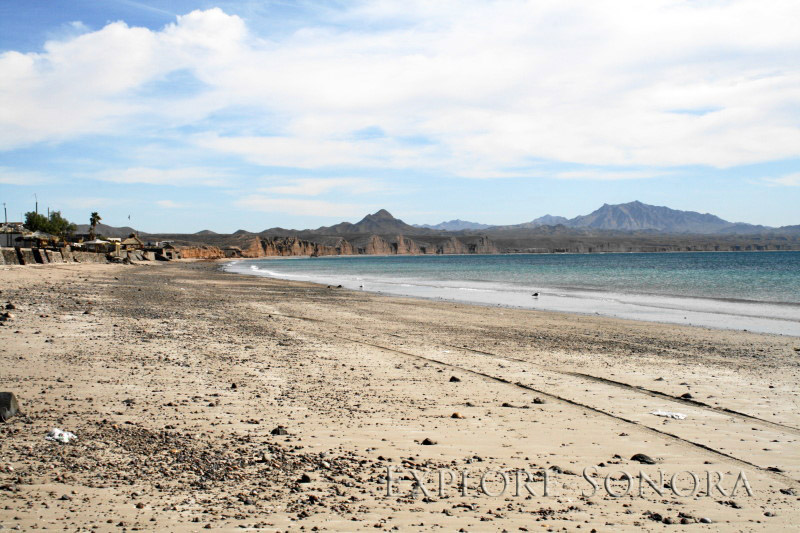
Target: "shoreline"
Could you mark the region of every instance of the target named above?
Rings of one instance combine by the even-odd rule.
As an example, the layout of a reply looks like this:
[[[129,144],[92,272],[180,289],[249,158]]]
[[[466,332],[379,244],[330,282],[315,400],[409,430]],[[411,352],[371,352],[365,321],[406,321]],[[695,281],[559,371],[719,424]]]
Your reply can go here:
[[[460,287],[432,280],[406,280],[392,281],[388,279],[356,281],[348,278],[348,274],[333,276],[231,270],[238,263],[249,263],[262,258],[247,258],[228,262],[220,269],[226,272],[254,276],[259,276],[336,286],[340,284],[347,289],[374,293],[485,306],[557,312],[586,316],[594,315],[655,323],[684,325],[719,329],[749,331],[794,337],[800,337],[800,304],[737,299],[666,295],[647,293],[616,293],[595,289],[556,287],[527,288],[521,285],[515,290],[500,288],[490,282],[462,282]],[[531,302],[527,295],[534,289],[541,295]],[[790,311],[799,311],[796,317]],[[769,309],[771,314],[763,315]],[[472,289],[465,285],[475,285]],[[465,292],[473,296],[467,298]]]

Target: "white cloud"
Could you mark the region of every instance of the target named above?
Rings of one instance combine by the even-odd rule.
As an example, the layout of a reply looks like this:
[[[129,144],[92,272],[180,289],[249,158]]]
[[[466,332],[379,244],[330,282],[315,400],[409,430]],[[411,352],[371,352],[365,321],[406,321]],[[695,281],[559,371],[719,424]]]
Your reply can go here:
[[[171,200],[160,200],[155,203],[160,207],[168,209],[179,209],[187,207],[186,205],[181,203],[175,202]]]
[[[223,185],[230,176],[226,173],[218,170],[198,167],[172,168],[133,167],[118,170],[111,169],[96,173],[91,176],[95,179],[119,183],[138,183],[162,185]]]
[[[118,198],[83,196],[79,197],[64,198],[60,203],[67,207],[75,209],[85,209],[100,210],[112,206],[116,206],[125,203],[124,199]]]
[[[53,180],[51,178],[44,174],[32,171],[21,170],[10,167],[6,167],[0,166],[0,184],[11,185],[33,185],[46,183]]]
[[[794,173],[776,177],[764,178],[764,181],[771,185],[786,186],[800,186],[800,173]]]
[[[267,197],[263,195],[252,195],[238,200],[234,203],[239,207],[251,210],[272,213],[281,213],[285,214],[335,217],[354,217],[363,215],[364,211],[371,209],[361,204],[351,204],[318,200]]]
[[[540,160],[618,167],[708,165],[722,168],[800,156],[800,34],[796,29],[800,6],[795,0],[774,0],[767,9],[757,0],[688,3],[669,0],[525,1],[390,1],[347,3],[347,9],[326,12],[333,25],[307,27],[281,37],[251,35],[243,20],[217,9],[191,12],[158,32],[117,23],[72,39],[48,42],[42,53],[6,52],[0,56],[0,150],[47,141],[57,141],[91,133],[122,135],[130,131],[160,132],[164,127],[192,125],[204,132],[185,138],[202,149],[240,156],[259,165],[305,168],[352,167],[435,170],[444,174],[483,177],[519,174]],[[188,72],[203,88],[187,94],[168,84],[155,95],[144,90],[175,72]],[[580,179],[619,179],[623,172],[597,172]],[[377,126],[384,136],[362,139],[353,133]],[[247,109],[246,117],[226,122],[225,109]]]
[[[560,179],[604,180],[602,181],[615,180],[646,179],[663,176],[669,173],[661,171],[643,171],[625,170],[615,171],[609,170],[589,169],[587,170],[582,170],[558,172],[552,175],[554,177]]]
[[[310,178],[288,179],[286,184],[262,188],[263,192],[286,195],[315,196],[338,190],[351,194],[362,194],[378,192],[386,190],[386,187],[372,179],[344,177],[346,178]]]

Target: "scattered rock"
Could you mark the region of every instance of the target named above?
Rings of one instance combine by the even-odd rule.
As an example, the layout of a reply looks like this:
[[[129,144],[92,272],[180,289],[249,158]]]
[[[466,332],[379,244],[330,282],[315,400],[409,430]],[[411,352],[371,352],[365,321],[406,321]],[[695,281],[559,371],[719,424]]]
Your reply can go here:
[[[506,402],[505,401],[502,405],[502,407],[507,408],[514,408],[515,406],[510,403]]]
[[[641,453],[637,453],[631,457],[631,460],[636,461],[642,464],[646,464],[651,465],[656,464],[656,461],[647,455]]]
[[[272,435],[276,435],[280,436],[284,435],[288,435],[288,431],[282,426],[277,426],[279,427],[274,428],[271,432]]]
[[[5,309],[10,310],[16,309],[16,307],[12,302],[11,304],[10,302],[5,305]]]
[[[533,401],[534,404],[545,404],[546,402],[547,401],[539,397],[535,397]]]
[[[461,379],[455,376],[451,376],[449,380],[449,382],[454,383],[461,382]]]
[[[689,393],[684,393],[684,394],[680,396],[680,398],[685,399],[691,399],[694,397]]]
[[[0,421],[4,422],[19,413],[19,405],[15,395],[11,392],[0,392]]]
[[[423,445],[436,445],[437,443],[436,441],[429,438],[425,438],[421,443]]]
[[[701,517],[699,520],[700,523],[709,524],[710,524],[714,523],[712,519],[704,517]]]
[[[451,416],[451,418],[456,419],[464,419],[464,417],[461,413],[457,412],[454,412]]]
[[[304,473],[301,477],[299,481],[301,483],[311,483],[312,481],[311,477],[307,474]]]

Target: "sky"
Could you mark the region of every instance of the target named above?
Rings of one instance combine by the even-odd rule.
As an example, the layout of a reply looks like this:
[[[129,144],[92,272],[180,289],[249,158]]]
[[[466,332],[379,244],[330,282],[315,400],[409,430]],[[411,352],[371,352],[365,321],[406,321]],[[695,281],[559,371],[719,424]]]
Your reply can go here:
[[[634,201],[715,214],[728,220],[775,226],[800,224],[800,3],[795,0],[690,1],[642,0],[355,1],[5,0],[0,4],[0,197],[11,221],[18,221],[38,203],[40,212],[53,209],[82,224],[97,210],[105,223],[149,232],[260,231],[271,227],[312,228],[362,217],[383,208],[409,223],[435,223],[456,218],[490,224],[522,223],[546,214],[575,217],[607,204]]]

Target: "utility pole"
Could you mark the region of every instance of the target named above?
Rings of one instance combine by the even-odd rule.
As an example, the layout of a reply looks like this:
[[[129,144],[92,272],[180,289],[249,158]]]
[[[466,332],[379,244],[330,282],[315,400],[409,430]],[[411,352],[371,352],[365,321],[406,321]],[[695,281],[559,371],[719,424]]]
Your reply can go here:
[[[38,197],[36,193],[34,193],[35,201],[35,212],[38,216]]]
[[[6,204],[4,201],[3,205],[4,209],[4,216],[5,224],[7,224],[8,223],[7,218],[7,211]]]

